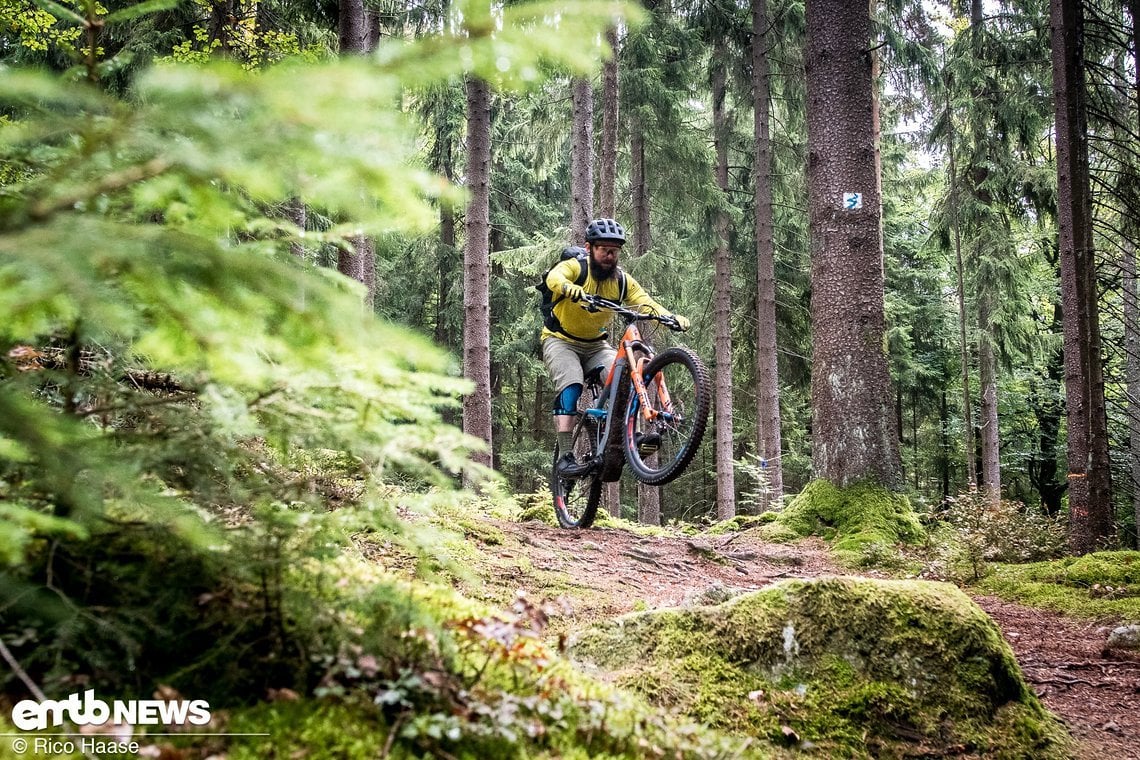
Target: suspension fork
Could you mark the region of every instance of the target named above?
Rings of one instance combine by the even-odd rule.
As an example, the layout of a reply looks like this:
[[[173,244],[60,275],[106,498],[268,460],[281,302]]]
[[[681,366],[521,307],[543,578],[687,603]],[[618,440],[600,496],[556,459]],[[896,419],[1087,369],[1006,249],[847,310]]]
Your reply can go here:
[[[645,368],[651,360],[653,355],[652,348],[639,340],[627,340],[623,344],[631,371],[631,376],[635,391],[638,397],[642,415],[647,422],[655,420],[659,413],[650,402],[648,387],[643,374]],[[657,385],[658,396],[661,400],[665,409],[671,409],[667,393],[662,380]],[[634,352],[639,348],[643,353],[640,357]]]

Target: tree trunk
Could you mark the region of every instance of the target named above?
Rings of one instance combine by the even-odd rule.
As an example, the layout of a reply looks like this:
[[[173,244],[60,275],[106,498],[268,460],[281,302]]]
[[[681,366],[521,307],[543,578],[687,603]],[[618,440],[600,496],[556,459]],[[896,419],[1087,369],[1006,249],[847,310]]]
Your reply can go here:
[[[630,134],[631,142],[631,189],[633,200],[633,226],[636,231],[635,244],[635,256],[642,256],[648,251],[650,235],[650,204],[646,175],[645,146],[641,123],[635,120],[631,124]],[[659,487],[637,483],[638,503],[638,521],[645,524],[661,525],[661,504]]]
[[[339,51],[341,55],[360,55],[366,52],[365,25],[365,13],[363,0],[342,0],[339,4],[338,29]],[[367,259],[371,257],[371,241],[362,235],[348,237],[350,248],[341,248],[338,252],[337,268],[340,273],[364,284],[368,289],[369,300],[373,295],[373,287],[367,281],[368,264]],[[367,302],[370,313],[372,309],[372,301]]]
[[[382,31],[380,14],[372,10],[366,11],[363,33],[365,51],[370,53],[376,50],[382,35]]]
[[[754,216],[757,262],[757,450],[768,479],[767,489],[761,496],[760,511],[767,511],[772,504],[778,504],[783,491],[781,450],[782,446],[776,327],[776,299],[773,195],[772,184],[772,149],[770,135],[770,78],[769,55],[771,44],[766,0],[752,0],[752,46],[755,160],[753,170],[754,192]]]
[[[978,350],[980,395],[981,399],[979,422],[981,433],[982,465],[982,484],[988,502],[995,505],[1000,499],[1000,465],[997,381],[997,362],[993,342],[993,334],[988,289],[983,288],[979,296],[978,310],[979,338]]]
[[[716,455],[717,513],[719,521],[729,519],[736,515],[733,450],[733,381],[731,306],[732,271],[728,237],[729,223],[727,212],[718,209],[715,220],[716,246],[714,257],[714,272],[715,378],[715,449]],[[715,172],[717,185],[721,190],[727,204],[728,178],[728,154],[729,126],[725,108],[726,88],[726,52],[723,41],[718,41],[714,50],[711,66],[713,125],[716,160]]]
[[[1006,255],[1006,251],[994,247],[990,240],[994,228],[1005,223],[991,209],[994,202],[993,194],[988,185],[991,175],[988,146],[992,120],[986,111],[970,113],[971,132],[975,152],[968,171],[975,210],[973,225],[972,268],[978,275],[976,282],[980,408],[979,419],[981,454],[981,481],[986,500],[993,505],[1000,500],[1000,460],[996,346],[993,320],[994,306],[1002,295],[1000,286],[980,273],[989,269],[982,264],[987,259],[995,259]],[[970,0],[970,32],[974,52],[980,58],[985,56],[985,19],[982,0]],[[998,100],[988,84],[976,83],[971,92],[973,99],[981,104]]]
[[[634,122],[630,126],[631,178],[631,193],[633,206],[635,255],[640,256],[648,252],[650,245],[650,198],[645,171],[646,166],[644,137],[640,123]]]
[[[365,13],[363,0],[340,0],[339,5],[338,28],[339,51],[341,55],[358,55],[366,52],[366,34]]]
[[[532,438],[541,445],[546,437],[547,419],[550,415],[550,407],[545,395],[546,374],[538,373],[533,396],[532,415]]]
[[[1079,555],[1099,549],[1112,539],[1114,532],[1100,338],[1091,217],[1087,136],[1086,88],[1082,52],[1083,17],[1080,0],[1051,0],[1051,30],[1058,175],[1058,224],[1064,330],[1065,379],[1067,410],[1070,525],[1069,530],[1070,551]]]
[[[834,0],[807,0],[808,166],[811,254],[813,364],[812,371],[813,468],[815,476],[844,487],[866,480],[897,490],[902,485],[898,441],[892,420],[892,393],[885,348],[883,248],[880,230],[881,202],[877,189],[870,48],[871,21],[867,5]]]
[[[469,77],[466,82],[468,138],[467,188],[470,195],[465,221],[464,262],[464,375],[475,384],[475,390],[464,399],[463,422],[464,432],[485,442],[486,450],[473,456],[474,461],[490,466],[492,446],[492,421],[490,383],[490,332],[489,281],[490,277],[489,236],[490,231],[489,208],[491,175],[490,94],[487,82]]]
[[[450,328],[448,315],[449,295],[455,281],[457,258],[456,214],[454,207],[447,202],[440,202],[440,244],[438,252],[438,294],[435,331],[435,341],[450,349],[456,348],[456,337]],[[442,144],[438,157],[438,165],[434,167],[451,183],[455,178],[455,162],[456,144],[452,137],[444,135],[445,130],[437,126],[440,132],[437,138]]]
[[[1125,270],[1125,336],[1127,355],[1127,392],[1129,400],[1128,417],[1130,424],[1131,475],[1133,494],[1134,525],[1136,533],[1134,546],[1140,549],[1140,417],[1140,332],[1140,290],[1137,286],[1134,235],[1125,245],[1128,266]],[[1140,70],[1135,61],[1140,59],[1140,0],[1129,0],[1128,7],[1132,28],[1132,49],[1134,53],[1134,71],[1135,77],[1133,94],[1137,107],[1137,118],[1140,119]]]
[[[618,54],[619,49],[618,28],[612,27],[607,31],[606,38],[612,50],[612,57],[603,65],[603,94],[602,139],[600,162],[599,211],[601,216],[611,218],[616,217],[616,202],[617,147],[619,104],[619,77]]]
[[[365,257],[367,252],[368,240],[364,235],[355,235],[347,239],[348,246],[338,249],[337,260],[337,268],[340,273],[358,282],[364,283],[365,271]]]
[[[454,258],[456,242],[456,227],[454,210],[447,204],[440,207],[440,248],[438,262],[438,295],[435,330],[435,341],[446,348],[454,348],[455,339],[449,328],[447,312],[448,296],[455,276],[454,267]]]
[[[215,39],[220,43],[217,49],[223,58],[229,58],[233,48],[233,29],[235,25],[235,10],[233,0],[214,0],[210,7],[209,38],[212,43]]]
[[[971,404],[969,364],[969,344],[967,340],[967,321],[965,299],[964,265],[961,241],[955,143],[955,131],[948,93],[946,103],[948,125],[947,132],[949,183],[949,201],[951,212],[951,221],[956,262],[957,284],[957,303],[962,385],[963,442],[967,490],[977,487],[977,474],[974,457],[973,416]]]
[[[1129,421],[1129,450],[1132,503],[1137,534],[1136,545],[1140,546],[1140,401],[1140,314],[1140,304],[1137,300],[1139,296],[1137,285],[1136,254],[1135,244],[1128,238],[1122,246],[1121,257],[1124,315],[1124,338],[1126,358],[1126,416]]]
[[[939,417],[940,443],[940,476],[942,499],[947,499],[950,495],[950,451],[948,431],[949,421],[949,412],[946,388],[944,379],[940,396]]]
[[[1064,411],[1060,402],[1060,396],[1064,374],[1064,359],[1062,350],[1054,349],[1050,354],[1045,370],[1047,385],[1042,391],[1032,383],[1030,399],[1036,419],[1039,433],[1037,451],[1030,465],[1030,481],[1040,495],[1043,509],[1048,516],[1055,517],[1060,513],[1064,494],[1068,486],[1066,481],[1058,481],[1058,449],[1061,433],[1061,422]],[[1061,310],[1059,306],[1054,309],[1053,325],[1055,333],[1063,330]]]
[[[574,245],[585,245],[585,230],[593,214],[593,88],[589,79],[574,79],[571,84],[573,118],[571,148],[571,208],[570,239]]]
[[[285,202],[283,210],[285,218],[297,226],[303,233],[306,228],[307,222],[307,206],[298,197],[291,197]],[[304,259],[307,255],[303,244],[297,240],[290,243],[290,252],[300,259]]]

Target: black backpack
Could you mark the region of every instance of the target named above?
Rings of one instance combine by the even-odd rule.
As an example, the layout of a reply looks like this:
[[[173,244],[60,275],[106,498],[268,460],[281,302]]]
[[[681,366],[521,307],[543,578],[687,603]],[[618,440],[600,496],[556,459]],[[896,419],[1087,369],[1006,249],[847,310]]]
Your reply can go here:
[[[552,269],[563,261],[572,258],[577,258],[580,265],[580,272],[574,283],[582,287],[588,277],[588,260],[586,250],[579,246],[566,246],[560,255],[559,261],[543,272],[539,281],[534,287],[540,294],[540,310],[544,325],[551,319],[553,307],[556,299],[555,295],[546,284],[547,277]],[[560,293],[556,298],[561,299]]]
[[[544,325],[560,333],[562,329],[553,315],[554,304],[564,296],[553,293],[546,284],[547,277],[552,269],[563,261],[572,258],[579,259],[580,269],[578,276],[575,280],[575,285],[582,286],[586,282],[588,275],[588,256],[586,250],[579,246],[567,246],[562,251],[558,261],[543,273],[539,281],[534,287],[539,293],[541,298],[539,306]],[[620,293],[619,302],[625,300],[626,286],[624,273],[619,267],[618,272]]]

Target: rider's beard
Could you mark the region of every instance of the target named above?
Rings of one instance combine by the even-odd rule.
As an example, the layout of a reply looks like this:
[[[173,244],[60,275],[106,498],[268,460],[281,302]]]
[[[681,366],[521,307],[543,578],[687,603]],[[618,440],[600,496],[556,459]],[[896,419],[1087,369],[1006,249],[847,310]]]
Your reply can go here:
[[[600,282],[614,277],[617,269],[617,264],[607,267],[597,262],[592,256],[589,262],[590,275],[595,281]]]

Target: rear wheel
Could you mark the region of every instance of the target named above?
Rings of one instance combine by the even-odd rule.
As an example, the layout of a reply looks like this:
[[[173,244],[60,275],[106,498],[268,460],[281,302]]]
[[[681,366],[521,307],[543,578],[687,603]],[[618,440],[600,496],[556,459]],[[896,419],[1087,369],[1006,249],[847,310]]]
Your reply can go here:
[[[687,348],[673,347],[663,351],[650,361],[643,374],[650,403],[648,419],[637,394],[631,394],[624,419],[623,444],[627,461],[636,478],[649,485],[661,485],[676,479],[693,459],[704,435],[711,401],[709,372],[701,360]]]
[[[587,528],[594,524],[602,488],[602,481],[597,467],[585,475],[568,477],[558,475],[558,463],[562,453],[556,445],[550,481],[555,513],[560,525],[565,528]],[[580,463],[593,460],[596,455],[598,424],[594,418],[585,415],[578,422],[574,430],[573,447],[576,461]]]

